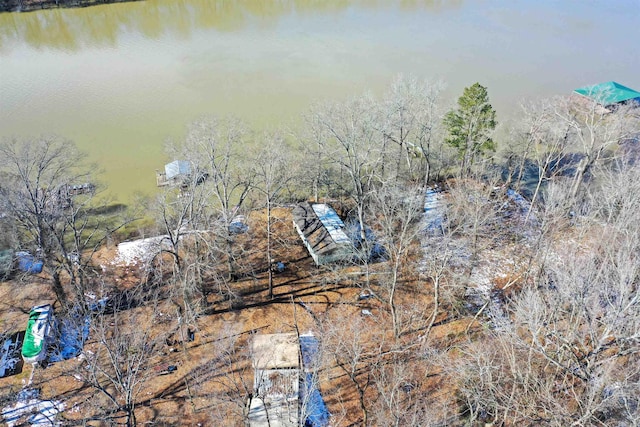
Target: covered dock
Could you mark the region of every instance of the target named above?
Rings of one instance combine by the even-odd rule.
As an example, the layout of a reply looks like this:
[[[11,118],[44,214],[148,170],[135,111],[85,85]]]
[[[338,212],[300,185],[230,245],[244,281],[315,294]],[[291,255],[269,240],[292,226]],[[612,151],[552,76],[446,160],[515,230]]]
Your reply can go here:
[[[632,102],[637,103],[640,107],[640,92],[613,81],[603,83],[582,87],[574,90],[573,92],[578,94],[594,101],[606,108],[620,104],[623,104]]]
[[[186,180],[190,179],[192,171],[190,162],[183,160],[174,160],[164,166],[164,171],[156,171],[156,179],[158,187],[172,185],[181,185]]]

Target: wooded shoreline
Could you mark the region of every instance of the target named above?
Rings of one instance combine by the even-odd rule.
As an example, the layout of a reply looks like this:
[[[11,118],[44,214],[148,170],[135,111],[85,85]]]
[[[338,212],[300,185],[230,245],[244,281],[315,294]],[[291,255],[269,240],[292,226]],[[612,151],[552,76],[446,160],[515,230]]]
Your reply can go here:
[[[46,9],[86,7],[105,4],[140,1],[143,0],[0,0],[0,12],[27,12]]]

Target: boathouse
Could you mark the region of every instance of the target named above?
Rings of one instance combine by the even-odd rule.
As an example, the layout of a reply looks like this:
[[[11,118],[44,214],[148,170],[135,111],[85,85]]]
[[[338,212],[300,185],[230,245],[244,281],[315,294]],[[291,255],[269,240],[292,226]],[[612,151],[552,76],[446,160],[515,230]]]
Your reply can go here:
[[[578,94],[594,101],[606,108],[615,106],[620,104],[635,103],[640,106],[640,92],[622,85],[613,81],[582,87],[574,90],[574,93]]]
[[[327,204],[312,204],[307,202],[299,205],[293,209],[293,224],[317,266],[333,262],[351,260],[355,255],[355,248],[352,241],[345,232],[345,225],[332,207]]]
[[[190,162],[183,160],[174,160],[164,166],[164,171],[156,171],[157,186],[163,186],[180,184],[181,185],[191,177],[191,166]]]

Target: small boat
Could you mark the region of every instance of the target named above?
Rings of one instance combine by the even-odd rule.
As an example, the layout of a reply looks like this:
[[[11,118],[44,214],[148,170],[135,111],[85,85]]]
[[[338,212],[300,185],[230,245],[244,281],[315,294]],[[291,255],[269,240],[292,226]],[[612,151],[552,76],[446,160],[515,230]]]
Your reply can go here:
[[[47,347],[52,335],[54,321],[53,308],[49,303],[44,305],[34,306],[31,310],[27,327],[25,333],[22,349],[22,357],[25,363],[37,363],[45,358],[47,351]]]

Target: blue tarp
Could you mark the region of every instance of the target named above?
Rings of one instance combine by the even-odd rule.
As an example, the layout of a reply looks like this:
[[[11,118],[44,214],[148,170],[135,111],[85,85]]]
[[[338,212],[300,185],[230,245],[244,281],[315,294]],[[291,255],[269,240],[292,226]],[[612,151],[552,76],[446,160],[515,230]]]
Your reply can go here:
[[[388,254],[385,247],[379,242],[374,232],[370,228],[365,225],[365,239],[368,246],[369,254],[369,262],[378,262],[388,260]],[[361,250],[363,247],[362,237],[360,231],[361,229],[359,221],[351,221],[346,225],[345,230],[347,234],[357,249]]]
[[[43,266],[43,262],[36,259],[34,256],[27,252],[17,252],[16,256],[18,263],[18,270],[28,273],[33,274],[38,274],[42,272]]]
[[[303,366],[306,368],[312,368],[316,361],[315,359],[317,355],[319,348],[319,343],[316,337],[312,335],[302,335],[299,337],[301,350]]]
[[[90,319],[88,316],[81,316],[76,314],[72,314],[62,320],[59,331],[59,339],[53,344],[53,348],[49,358],[49,362],[56,362],[70,359],[79,355],[82,351],[85,342],[89,335]]]
[[[0,341],[0,378],[6,377],[20,373],[22,370],[22,365],[21,350],[24,339],[25,333],[24,331],[19,331],[5,337],[4,341]]]
[[[529,212],[531,208],[531,203],[526,200],[523,196],[516,192],[512,189],[507,189],[506,193],[507,197],[515,203],[520,210],[521,214],[526,216]]]
[[[304,412],[306,417],[304,427],[326,427],[329,423],[329,414],[320,392],[316,387],[313,378],[313,374],[307,373],[305,376],[304,383],[302,391],[303,395],[303,402],[305,402],[305,410]]]
[[[318,388],[312,372],[309,372],[304,375],[303,384],[301,389],[302,397],[305,406],[304,411],[305,418],[304,427],[326,427],[329,423],[329,413]],[[300,343],[303,365],[307,369],[312,369],[316,362],[317,353],[319,348],[318,340],[312,335],[302,335],[300,338]]]
[[[230,234],[241,234],[247,232],[249,227],[246,222],[246,219],[244,215],[236,215],[231,221],[228,228]]]

